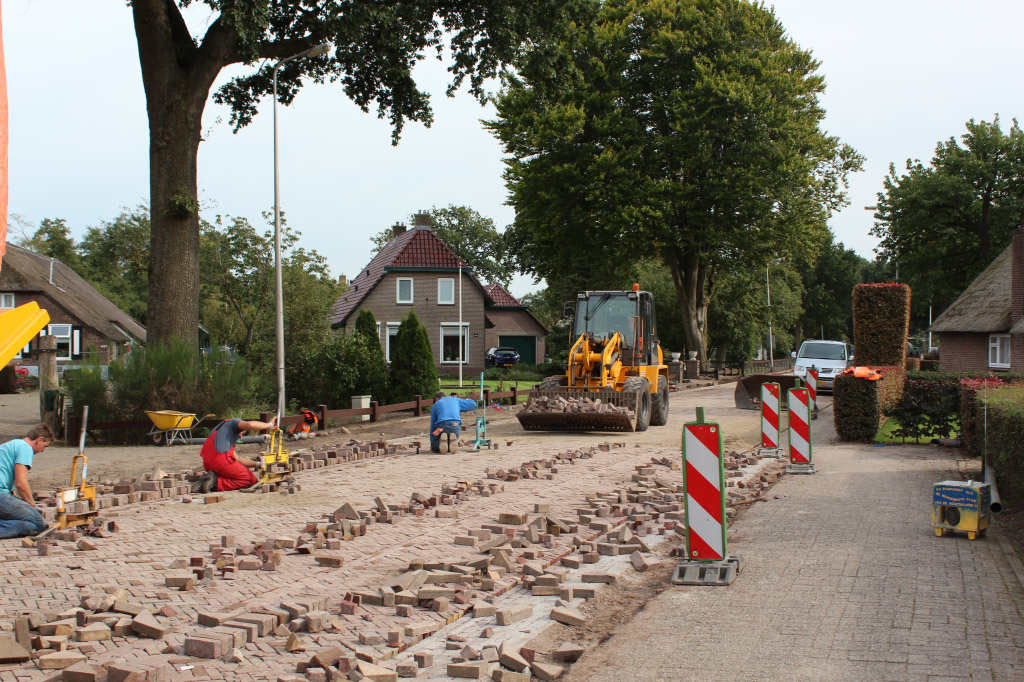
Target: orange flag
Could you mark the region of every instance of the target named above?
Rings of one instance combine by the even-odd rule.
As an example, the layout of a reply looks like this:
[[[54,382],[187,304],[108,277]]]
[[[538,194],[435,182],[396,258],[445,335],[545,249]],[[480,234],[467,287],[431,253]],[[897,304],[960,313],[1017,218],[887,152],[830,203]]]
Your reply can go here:
[[[2,258],[6,251],[8,192],[8,109],[6,80],[2,34],[2,19],[0,19],[0,267],[2,267]]]

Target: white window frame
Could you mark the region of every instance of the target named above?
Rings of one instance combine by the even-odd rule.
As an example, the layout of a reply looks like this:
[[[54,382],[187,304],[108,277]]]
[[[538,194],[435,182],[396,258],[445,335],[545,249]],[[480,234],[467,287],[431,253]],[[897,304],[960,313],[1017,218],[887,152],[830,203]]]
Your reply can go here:
[[[993,334],[989,336],[988,351],[988,367],[998,369],[1009,369],[1011,361],[1011,338],[1009,334]],[[1002,352],[1004,342],[1005,344],[1005,358]]]
[[[382,341],[381,340],[381,335],[382,325],[380,321],[376,321],[376,331],[378,338],[378,342]]]
[[[437,281],[438,286],[437,301],[438,305],[455,305],[456,300],[456,295],[455,278],[439,278]],[[451,291],[450,300],[442,300],[442,283],[444,282],[450,283]]]
[[[459,322],[441,322],[439,332],[439,360],[440,364],[449,365],[459,365],[459,360],[444,360],[444,348],[445,330],[452,328],[457,330],[459,326]],[[469,365],[470,349],[469,343],[470,337],[470,326],[469,322],[462,322],[464,348],[462,365]]]
[[[387,322],[385,340],[385,358],[387,363],[391,363],[390,349],[391,343],[391,339],[396,336],[401,323],[402,322]],[[393,328],[394,334],[390,333]]]
[[[398,277],[396,280],[396,304],[413,304],[415,299],[414,290],[414,280],[410,277]],[[406,280],[409,284],[409,297],[407,300],[403,300],[401,296],[401,283]]]
[[[57,338],[57,343],[58,353],[55,360],[62,361],[68,361],[72,359],[74,354],[74,332],[71,324],[67,323],[55,323],[47,326],[47,335],[54,336]],[[61,339],[66,339],[68,353],[66,356],[60,354]],[[66,333],[58,333],[58,331],[62,332],[66,331]]]
[[[16,303],[15,294],[11,292],[4,292],[0,294],[0,308],[5,310],[12,309],[16,307]],[[5,303],[9,300],[9,304]]]

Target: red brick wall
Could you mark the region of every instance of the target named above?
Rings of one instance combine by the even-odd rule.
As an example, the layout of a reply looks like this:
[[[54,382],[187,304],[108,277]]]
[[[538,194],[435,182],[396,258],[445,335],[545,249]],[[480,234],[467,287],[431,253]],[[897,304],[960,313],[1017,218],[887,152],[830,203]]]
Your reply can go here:
[[[1024,374],[1024,335],[1018,334],[1011,337],[1011,372],[1018,374]]]
[[[1012,242],[1011,259],[1011,326],[1017,322],[1024,314],[1024,230],[1018,229],[1014,234]]]
[[[58,303],[40,292],[32,292],[16,291],[15,296],[16,307],[34,301],[49,314],[51,324],[70,324],[81,330],[80,341],[80,349],[84,357],[71,360],[59,360],[58,364],[79,364],[86,359],[85,354],[89,352],[96,352],[97,356],[91,356],[87,359],[96,358],[102,364],[109,362],[114,344],[99,334],[94,329],[83,325],[82,321],[70,313]],[[10,364],[19,364],[33,367],[39,363],[34,356],[26,356],[20,359],[14,359]]]
[[[940,367],[942,371],[984,373],[990,371],[988,365],[988,335],[979,333],[939,333],[940,357]]]

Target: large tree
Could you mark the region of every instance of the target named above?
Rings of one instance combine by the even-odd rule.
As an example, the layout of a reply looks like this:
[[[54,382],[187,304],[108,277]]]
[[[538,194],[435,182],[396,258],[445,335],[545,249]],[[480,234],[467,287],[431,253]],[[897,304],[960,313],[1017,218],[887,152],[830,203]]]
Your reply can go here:
[[[513,264],[506,251],[502,235],[497,229],[492,219],[484,216],[468,206],[451,205],[443,208],[434,207],[427,212],[431,220],[431,229],[443,241],[485,282],[498,283],[507,287],[515,273]],[[375,253],[380,251],[394,236],[393,230],[389,228],[371,237]]]
[[[827,217],[844,202],[845,176],[862,162],[855,152],[819,128],[824,114],[817,99],[825,86],[814,58],[791,41],[770,9],[739,0],[609,0],[601,4],[595,21],[581,21],[557,49],[532,50],[498,101],[498,119],[489,124],[508,152],[506,179],[517,214],[508,238],[522,269],[538,276],[615,265],[656,254],[671,272],[684,326],[686,346],[706,360],[708,308],[717,274],[727,269],[760,269],[771,256],[811,248],[823,239]]]
[[[152,218],[148,332],[153,340],[196,337],[199,284],[199,227],[196,160],[201,136],[201,118],[214,82],[224,68],[238,63],[248,68],[219,89],[214,99],[231,107],[231,119],[237,130],[255,117],[259,99],[272,91],[273,63],[329,41],[329,52],[290,61],[279,70],[278,100],[290,104],[305,80],[339,82],[346,94],[365,111],[374,103],[380,116],[390,119],[395,142],[407,120],[431,123],[429,98],[412,79],[412,68],[427,52],[441,56],[448,47],[453,75],[449,95],[468,79],[472,94],[484,98],[483,84],[527,42],[539,41],[573,12],[572,4],[555,0],[280,0],[273,2],[243,2],[236,0],[131,0],[150,130],[150,202]],[[193,35],[182,14],[183,8],[203,3],[213,12],[201,35]]]
[[[992,122],[969,120],[959,142],[955,137],[939,143],[928,166],[917,160],[907,160],[904,173],[898,175],[893,164],[879,194],[873,234],[881,239],[879,250],[883,257],[894,264],[902,281],[909,284],[914,292],[912,304],[916,323],[926,321],[927,306],[933,305],[937,314],[952,302],[1009,242],[1013,229],[1024,217],[1024,133],[1015,120],[1004,134],[997,115]]]
[[[804,292],[802,310],[795,333],[797,343],[804,337],[844,340],[852,340],[853,334],[851,291],[855,285],[864,281],[868,262],[851,249],[847,249],[840,241],[836,243],[830,234],[828,240],[815,254],[811,262],[803,264],[799,268],[803,283]]]

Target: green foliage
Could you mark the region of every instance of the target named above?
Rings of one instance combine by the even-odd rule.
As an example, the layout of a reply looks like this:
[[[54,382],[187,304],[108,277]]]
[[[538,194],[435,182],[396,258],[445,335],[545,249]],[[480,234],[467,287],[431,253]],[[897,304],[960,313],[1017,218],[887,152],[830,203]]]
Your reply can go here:
[[[389,394],[387,383],[387,364],[379,338],[377,323],[372,312],[367,309],[362,309],[356,319],[354,334],[362,337],[366,342],[369,356],[362,367],[362,378],[363,394],[369,394],[379,401],[384,401]]]
[[[402,402],[414,399],[415,395],[430,396],[437,391],[439,383],[435,360],[430,345],[426,330],[420,323],[414,311],[410,311],[409,315],[403,320],[393,343],[391,358],[390,382],[391,388],[391,402]]]
[[[228,410],[249,400],[249,373],[244,360],[218,352],[200,358],[192,345],[182,340],[174,340],[164,343],[150,344],[123,357],[109,368],[113,399],[123,418],[138,418],[144,410],[167,409],[204,414],[208,413],[223,414]]]
[[[120,416],[112,401],[108,382],[102,378],[102,368],[96,364],[88,364],[75,369],[65,371],[62,378],[64,393],[70,401],[72,411],[79,415],[83,406],[89,405],[89,421],[94,422],[104,422],[117,420]]]
[[[377,375],[383,372],[383,362],[380,353],[380,346],[364,334],[357,333],[351,336],[332,334],[323,343],[311,348],[304,348],[296,352],[293,373],[289,375],[289,396],[299,404],[306,407],[325,404],[333,408],[349,407],[352,395],[371,395],[373,399],[383,403],[386,397],[382,392],[382,381]]]
[[[793,43],[770,9],[738,0],[686,0],[682,2],[621,0],[596,4],[596,17],[581,16],[556,51],[547,47],[527,52],[497,102],[498,118],[487,123],[506,149],[506,181],[517,218],[505,237],[522,270],[549,280],[584,271],[595,281],[654,254],[669,268],[688,347],[704,356],[715,278],[729,271],[762,268],[769,253],[809,251],[825,236],[827,216],[845,203],[845,176],[861,166],[861,156],[820,129],[824,113],[817,100],[825,85],[813,56]]]
[[[863,281],[873,281],[865,279],[865,272],[868,262],[851,249],[846,249],[841,242],[835,242],[830,234],[827,242],[814,254],[816,258],[812,264],[799,268],[804,282],[803,310],[799,322],[806,337],[849,341],[853,336],[853,321],[851,301],[851,292],[855,285]]]
[[[147,318],[150,224],[149,209],[141,205],[131,210],[125,209],[114,219],[88,228],[79,246],[82,266],[80,273],[105,296],[121,309],[144,324]]]
[[[910,313],[910,289],[906,284],[887,283],[883,284],[859,284],[853,289],[854,340],[858,365],[885,365],[904,365]]]
[[[1024,500],[1024,386],[1016,385],[993,388],[988,394],[987,431],[987,442],[983,448],[987,455],[988,461],[996,473],[1000,491],[1003,496],[1012,500]]]
[[[919,160],[907,160],[904,173],[898,175],[893,164],[878,196],[876,221],[871,233],[880,238],[881,255],[898,266],[901,278],[915,290],[915,327],[923,327],[927,322],[927,305],[934,305],[937,314],[950,304],[1010,241],[1012,231],[1024,212],[1024,133],[1015,120],[1004,134],[997,115],[992,122],[968,120],[965,134],[938,143],[933,157],[927,167]]]
[[[959,380],[957,376],[935,373],[912,373],[907,376],[902,397],[895,405],[883,411],[885,415],[893,418],[900,424],[893,432],[894,436],[901,438],[911,438],[918,442],[923,438],[950,438],[959,422],[960,390]]]
[[[880,414],[878,382],[854,377],[850,375],[839,375],[834,380],[834,400],[833,407],[835,428],[840,440],[851,441],[870,442],[880,427]]]
[[[80,271],[79,255],[65,218],[45,218],[30,238],[20,240],[19,245],[42,256],[55,258],[77,272]]]
[[[504,245],[504,241],[493,221],[467,206],[450,205],[444,208],[434,207],[426,213],[430,216],[432,231],[453,250],[481,280],[491,283],[497,283],[507,287],[515,273],[515,269]],[[387,229],[370,238],[376,254],[393,238],[391,230]]]

